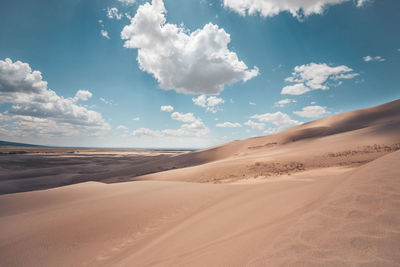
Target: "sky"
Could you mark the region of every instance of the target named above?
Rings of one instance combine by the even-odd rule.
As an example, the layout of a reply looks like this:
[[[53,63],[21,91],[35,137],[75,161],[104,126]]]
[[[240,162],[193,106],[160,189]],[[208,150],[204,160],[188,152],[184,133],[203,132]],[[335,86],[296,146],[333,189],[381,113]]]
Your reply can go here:
[[[381,104],[400,98],[400,15],[400,2],[395,0],[149,0],[1,0],[0,5],[0,140],[59,146],[175,148],[204,148],[235,140],[276,133],[299,124],[339,113]]]

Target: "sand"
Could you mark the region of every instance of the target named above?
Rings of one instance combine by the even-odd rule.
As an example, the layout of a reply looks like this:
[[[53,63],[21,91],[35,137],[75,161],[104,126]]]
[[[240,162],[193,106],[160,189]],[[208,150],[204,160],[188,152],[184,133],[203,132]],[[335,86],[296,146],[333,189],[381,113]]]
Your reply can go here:
[[[128,150],[124,151],[114,150],[81,150],[77,151],[62,149],[54,149],[20,148],[17,150],[14,148],[0,148],[4,154],[0,156],[0,194],[12,193],[43,189],[51,188],[90,181],[113,182],[127,181],[137,176],[158,171],[173,169],[174,163],[167,163],[172,156],[188,152],[174,151],[154,151],[148,150],[142,151]],[[15,154],[8,154],[11,150]]]
[[[0,258],[3,266],[245,266],[278,266],[282,264],[301,266],[343,266],[348,265],[383,266],[398,266],[400,259],[398,251],[400,242],[400,168],[392,168],[400,163],[400,152],[395,152],[356,169],[335,171],[298,175],[291,180],[253,185],[223,185],[152,181],[146,181],[108,185],[92,182],[48,190],[13,194],[0,196]]]
[[[128,172],[140,166],[149,166],[149,158],[144,157],[142,163],[129,168],[130,157],[119,164],[120,170],[111,163],[93,175],[97,180],[43,190],[28,189],[33,191],[0,195],[0,266],[400,266],[400,166],[400,152],[398,148],[400,133],[400,100],[377,107],[338,115],[296,127],[275,135],[234,142],[218,147],[182,155],[168,155],[160,159],[158,163],[181,168],[144,175],[133,175],[126,178],[135,181],[114,183],[112,173]],[[2,182],[14,185],[17,191],[23,186],[4,176]],[[26,180],[33,182],[42,177],[39,171]],[[101,183],[97,175],[105,177],[109,184]],[[41,181],[45,186],[51,179],[51,175]],[[87,164],[96,162],[91,155]],[[44,170],[58,166],[42,166]]]

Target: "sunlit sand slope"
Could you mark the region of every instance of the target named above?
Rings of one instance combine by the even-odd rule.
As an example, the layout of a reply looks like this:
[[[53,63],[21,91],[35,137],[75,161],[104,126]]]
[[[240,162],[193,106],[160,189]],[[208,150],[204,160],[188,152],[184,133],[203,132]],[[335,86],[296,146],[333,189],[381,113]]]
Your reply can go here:
[[[148,181],[107,185],[93,182],[42,191],[20,193],[0,196],[0,266],[232,266],[277,266],[284,264],[299,266],[335,266],[350,265],[381,266],[398,266],[400,262],[398,250],[400,246],[400,170],[400,152],[394,152],[356,169],[328,168],[286,176],[255,184],[239,184],[223,185],[174,182]]]

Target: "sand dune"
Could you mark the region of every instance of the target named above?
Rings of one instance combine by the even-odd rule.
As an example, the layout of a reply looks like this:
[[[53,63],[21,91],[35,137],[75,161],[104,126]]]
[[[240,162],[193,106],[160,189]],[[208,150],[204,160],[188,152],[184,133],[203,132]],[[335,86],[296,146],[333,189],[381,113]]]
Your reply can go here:
[[[301,125],[277,134],[237,141],[204,150],[181,154],[177,151],[161,154],[157,151],[118,151],[103,150],[99,151],[84,150],[77,153],[70,149],[63,152],[53,149],[48,149],[50,152],[69,153],[60,155],[42,154],[4,155],[0,157],[0,194],[11,193],[43,189],[90,181],[97,181],[111,183],[135,180],[159,180],[222,183],[231,183],[246,179],[260,179],[296,173],[314,169],[340,166],[356,167],[400,149],[400,99],[377,107],[336,115]],[[47,149],[41,148],[34,148],[28,152],[39,152]],[[5,153],[11,152],[6,149]]]
[[[0,196],[0,261],[2,266],[244,266],[278,266],[282,264],[308,266],[341,266],[350,265],[381,266],[398,266],[400,260],[398,252],[400,243],[400,168],[392,168],[400,163],[400,152],[395,152],[356,169],[335,168],[301,173],[286,179],[252,185],[222,185],[151,181],[107,185],[93,182],[47,190]]]
[[[3,192],[39,189],[80,182],[84,183],[44,190],[0,195],[0,266],[399,266],[400,228],[400,142],[400,100],[376,107],[337,115],[295,127],[279,134],[233,142],[218,147],[180,155],[164,155],[140,157],[119,157],[91,156],[87,158],[70,158],[61,166],[55,164],[60,158],[42,161],[39,167],[20,170],[24,163],[16,158],[2,158],[16,165],[12,172],[4,167],[0,182]],[[66,172],[71,166],[80,166],[72,172]],[[133,182],[111,183],[125,180],[137,180]],[[112,182],[107,184],[92,181]]]
[[[243,179],[253,179],[259,177],[265,178],[296,173],[313,169],[344,166],[356,167],[376,159],[382,156],[400,149],[400,99],[386,104],[371,108],[349,112],[332,116],[297,126],[277,134],[253,138],[241,141],[236,141],[220,146],[174,157],[178,166],[186,163],[190,168],[172,170],[166,172],[156,173],[134,178],[138,180],[161,180],[222,183],[228,183]],[[203,163],[196,166],[192,162]]]

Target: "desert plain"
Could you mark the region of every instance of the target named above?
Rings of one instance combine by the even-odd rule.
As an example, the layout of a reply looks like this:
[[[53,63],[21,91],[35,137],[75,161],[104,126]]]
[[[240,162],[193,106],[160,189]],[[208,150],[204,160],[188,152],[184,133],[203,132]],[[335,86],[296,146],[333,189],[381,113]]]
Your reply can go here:
[[[124,150],[32,148],[2,148],[0,158],[0,266],[400,266],[400,99],[383,105],[336,115],[297,126],[276,134],[232,142],[216,147],[195,151]]]

